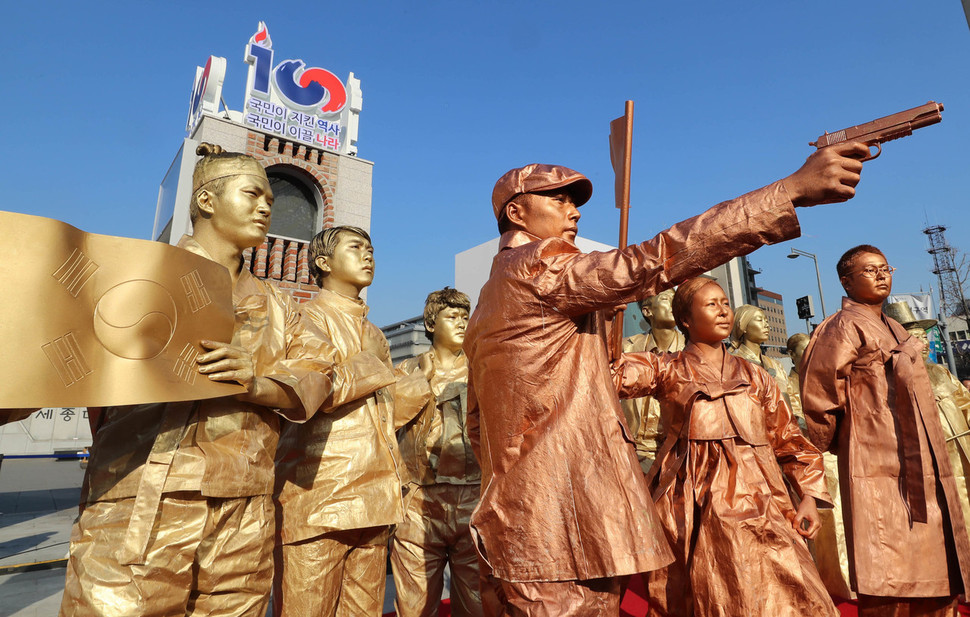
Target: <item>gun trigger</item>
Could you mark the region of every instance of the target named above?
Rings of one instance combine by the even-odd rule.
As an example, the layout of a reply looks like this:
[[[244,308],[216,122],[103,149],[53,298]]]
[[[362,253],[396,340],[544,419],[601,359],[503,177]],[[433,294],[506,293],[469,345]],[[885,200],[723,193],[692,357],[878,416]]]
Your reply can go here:
[[[868,161],[877,158],[881,155],[881,143],[877,142],[876,143],[868,146],[870,149],[873,145],[878,149],[874,155],[870,151],[869,155],[865,158],[861,159],[862,162]]]

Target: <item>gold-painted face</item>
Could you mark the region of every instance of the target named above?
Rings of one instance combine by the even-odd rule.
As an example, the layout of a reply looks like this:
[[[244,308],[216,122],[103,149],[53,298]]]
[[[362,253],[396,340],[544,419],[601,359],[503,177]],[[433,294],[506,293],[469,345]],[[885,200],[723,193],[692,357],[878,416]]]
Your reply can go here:
[[[433,335],[434,346],[442,346],[456,353],[462,346],[469,317],[468,311],[462,308],[447,307],[437,313],[434,325],[430,330]]]
[[[805,339],[801,340],[796,344],[795,348],[789,351],[789,355],[792,360],[793,364],[797,369],[801,366],[802,358],[810,340],[807,336]]]
[[[745,340],[751,342],[759,344],[766,342],[770,331],[770,326],[763,311],[759,310],[754,313],[745,330]]]
[[[675,293],[673,289],[668,289],[652,297],[644,304],[643,311],[644,318],[650,323],[652,328],[671,329],[675,327],[675,321],[672,312],[672,300]]]
[[[338,234],[337,243],[331,256],[320,256],[316,258],[316,265],[328,275],[323,279],[324,287],[331,290],[354,298],[365,288],[373,282],[375,271],[374,249],[370,242],[355,233],[343,231]]]
[[[914,328],[908,328],[907,330],[912,336],[918,340],[922,347],[921,351],[924,361],[928,360],[929,354],[929,340],[926,331],[920,328]]]
[[[236,173],[224,179],[219,191],[203,188],[197,196],[197,203],[200,210],[206,213],[208,222],[217,234],[238,248],[243,249],[259,246],[263,241],[270,227],[272,206],[274,196],[265,172],[257,162],[245,160],[230,160],[223,163],[227,174]]]

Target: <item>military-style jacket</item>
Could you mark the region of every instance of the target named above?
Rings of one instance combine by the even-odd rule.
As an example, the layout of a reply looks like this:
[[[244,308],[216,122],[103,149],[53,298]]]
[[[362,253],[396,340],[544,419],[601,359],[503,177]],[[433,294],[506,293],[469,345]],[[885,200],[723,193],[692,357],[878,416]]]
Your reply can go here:
[[[481,470],[472,450],[467,430],[467,358],[462,354],[451,371],[436,369],[430,385],[433,395],[420,413],[398,431],[401,455],[408,470],[408,481],[421,485],[442,484],[465,485],[479,484],[481,480]],[[419,371],[419,358],[412,358],[401,363],[400,370],[412,375]]]
[[[366,318],[368,308],[363,302],[321,288],[317,298],[301,307],[302,314],[329,336],[337,350],[336,359],[343,365],[357,367],[334,379],[336,388],[343,386],[343,396],[325,401],[321,412],[305,423],[285,425],[278,455],[276,497],[282,508],[281,526],[283,542],[290,543],[311,538],[332,531],[396,524],[403,519],[402,480],[395,430],[418,412],[432,394],[424,375],[402,376],[391,367],[389,347],[380,330]],[[385,342],[380,357],[361,349],[365,328]]]
[[[610,372],[603,311],[660,291],[765,244],[798,236],[797,217],[782,183],[778,183],[721,204],[658,235],[655,239],[620,250],[582,254],[575,245],[559,237],[542,240],[520,230],[503,234],[500,248],[467,329],[464,348],[469,358],[469,434],[482,467],[484,492],[471,521],[497,578],[509,581],[559,581],[617,576],[658,569],[673,560],[626,428]]]
[[[232,342],[252,352],[256,375],[269,378],[297,393],[303,408],[291,410],[274,410],[228,397],[181,403],[166,403],[108,408],[96,434],[87,471],[85,499],[90,502],[136,496],[149,458],[171,457],[162,474],[158,474],[159,464],[154,462],[151,483],[164,492],[194,490],[210,497],[241,497],[273,493],[273,461],[279,436],[281,413],[298,420],[313,414],[333,391],[332,380],[335,350],[317,329],[302,320],[291,297],[243,269],[233,292],[235,327]],[[208,258],[206,251],[191,237],[183,237],[178,246]]]

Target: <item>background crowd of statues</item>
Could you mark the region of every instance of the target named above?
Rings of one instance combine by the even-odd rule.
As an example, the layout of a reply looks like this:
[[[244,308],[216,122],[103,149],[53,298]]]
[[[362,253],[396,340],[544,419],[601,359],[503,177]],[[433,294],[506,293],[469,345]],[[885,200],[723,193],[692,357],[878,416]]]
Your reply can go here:
[[[893,274],[880,250],[865,244],[847,252],[837,268],[848,299],[814,334],[789,337],[790,373],[762,350],[771,326],[757,306],[731,307],[720,285],[701,274],[737,255],[798,235],[795,207],[842,201],[853,196],[865,146],[850,143],[817,151],[794,175],[712,209],[625,250],[584,255],[574,246],[580,207],[591,197],[592,185],[584,175],[561,166],[531,165],[509,171],[496,184],[491,201],[503,240],[475,311],[464,293],[447,287],[428,295],[423,315],[431,350],[394,367],[387,340],[368,318],[361,292],[375,280],[374,248],[365,229],[325,228],[310,243],[310,271],[321,291],[303,306],[242,268],[242,252],[263,242],[274,196],[258,162],[203,143],[193,181],[192,232],[179,246],[227,267],[232,278],[235,327],[230,342],[202,341],[197,370],[211,381],[241,384],[244,393],[196,401],[92,409],[94,437],[79,517],[74,527],[61,615],[265,614],[271,593],[275,616],[380,615],[389,556],[401,617],[436,616],[448,566],[452,615],[616,615],[625,576],[644,573],[654,615],[838,615],[830,597],[859,596],[862,614],[951,615],[967,581],[970,457],[970,392],[942,366],[926,361],[928,320],[916,320],[905,303],[885,305]],[[610,363],[606,350],[606,313],[620,302],[637,300],[648,330],[624,341],[621,359]]]

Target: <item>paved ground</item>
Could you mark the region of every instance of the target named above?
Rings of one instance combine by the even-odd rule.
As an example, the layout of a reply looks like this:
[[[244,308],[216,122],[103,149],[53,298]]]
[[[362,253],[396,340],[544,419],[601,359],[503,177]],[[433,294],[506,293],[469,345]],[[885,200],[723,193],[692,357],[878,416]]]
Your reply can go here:
[[[8,459],[0,463],[0,617],[48,617],[56,615],[63,589],[65,572],[63,564],[68,552],[70,529],[77,511],[83,472],[77,460],[56,461],[51,459]],[[39,568],[32,571],[23,571],[30,568]]]
[[[57,614],[63,592],[66,561],[71,527],[76,516],[84,472],[76,459],[61,461],[50,459],[7,459],[0,462],[0,617],[52,617]],[[393,612],[394,583],[388,575],[384,612]]]

